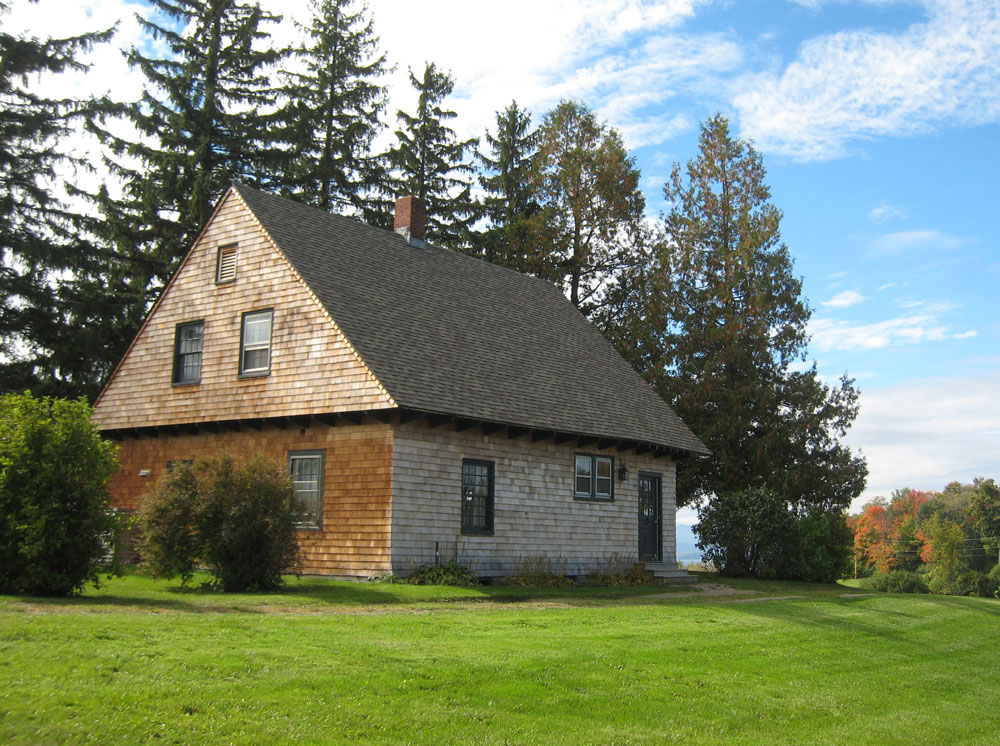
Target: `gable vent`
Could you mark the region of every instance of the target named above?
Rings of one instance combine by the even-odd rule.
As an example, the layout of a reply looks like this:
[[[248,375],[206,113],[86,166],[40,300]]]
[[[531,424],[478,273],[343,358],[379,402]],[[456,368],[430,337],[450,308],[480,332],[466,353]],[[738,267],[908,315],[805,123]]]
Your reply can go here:
[[[236,279],[237,259],[237,245],[232,245],[219,248],[217,267],[217,283],[221,283],[230,282]]]

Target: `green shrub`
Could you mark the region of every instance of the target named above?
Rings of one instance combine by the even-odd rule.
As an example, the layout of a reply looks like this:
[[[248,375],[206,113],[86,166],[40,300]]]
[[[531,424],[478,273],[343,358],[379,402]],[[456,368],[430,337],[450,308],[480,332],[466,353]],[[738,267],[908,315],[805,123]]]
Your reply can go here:
[[[287,469],[284,465],[257,457],[237,466],[231,457],[222,456],[192,464],[179,464],[146,494],[138,522],[143,536],[140,547],[147,566],[155,577],[179,577],[187,583],[198,566],[207,567],[224,591],[270,590],[281,586],[283,574],[299,571],[299,553],[295,524],[299,510]]]
[[[473,586],[479,585],[478,577],[467,567],[459,563],[455,558],[447,563],[439,565],[425,565],[416,569],[406,578],[406,582],[418,585],[440,585]]]
[[[743,491],[716,496],[699,508],[699,522],[694,529],[699,538],[697,546],[703,551],[703,559],[722,575],[826,582],[832,582],[846,575],[852,556],[853,535],[842,511],[831,511],[818,508],[797,509],[784,497],[764,488],[751,488]]]
[[[882,592],[901,593],[928,593],[929,589],[923,577],[919,573],[902,570],[894,570],[888,573],[875,573],[868,577],[861,580],[859,585],[863,588]]]
[[[67,595],[79,592],[88,581],[97,584],[102,573],[118,574],[113,564],[114,546],[124,522],[111,510],[107,482],[119,468],[113,443],[103,441],[90,419],[90,408],[84,400],[38,399],[27,393],[0,396],[0,593],[40,595]]]

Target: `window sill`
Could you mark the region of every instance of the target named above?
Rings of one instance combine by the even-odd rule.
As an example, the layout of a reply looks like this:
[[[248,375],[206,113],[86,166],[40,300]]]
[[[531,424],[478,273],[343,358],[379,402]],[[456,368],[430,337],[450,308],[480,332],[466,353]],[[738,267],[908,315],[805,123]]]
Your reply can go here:
[[[294,526],[294,531],[321,531],[322,527],[318,525],[300,525],[298,524]]]
[[[244,372],[239,374],[238,377],[240,379],[248,379],[261,378],[266,377],[270,375],[269,369],[264,371]]]
[[[461,530],[462,535],[481,536],[495,536],[495,530],[481,530],[465,528]]]
[[[192,381],[172,382],[172,388],[180,388],[200,385],[200,379],[196,381]]]
[[[573,499],[576,501],[585,502],[610,503],[614,503],[614,497],[595,497],[575,495]]]

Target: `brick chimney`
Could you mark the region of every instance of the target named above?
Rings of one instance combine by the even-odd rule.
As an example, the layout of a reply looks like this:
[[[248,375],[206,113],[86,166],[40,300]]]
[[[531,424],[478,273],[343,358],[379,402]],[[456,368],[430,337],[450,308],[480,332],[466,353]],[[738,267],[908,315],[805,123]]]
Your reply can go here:
[[[395,205],[394,231],[404,237],[410,244],[421,248],[425,248],[426,214],[426,202],[421,198],[413,196],[405,196],[397,199]]]

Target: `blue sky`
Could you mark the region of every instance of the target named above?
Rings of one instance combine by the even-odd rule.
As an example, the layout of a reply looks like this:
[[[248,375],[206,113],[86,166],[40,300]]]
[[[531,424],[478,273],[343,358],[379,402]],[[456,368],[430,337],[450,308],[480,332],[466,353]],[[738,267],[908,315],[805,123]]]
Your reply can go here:
[[[622,133],[639,163],[651,218],[665,209],[661,188],[673,162],[695,157],[699,123],[718,111],[728,115],[737,134],[752,140],[765,159],[774,202],[784,211],[782,230],[813,312],[810,353],[824,378],[853,375],[862,391],[862,412],[847,441],[865,452],[872,473],[864,500],[902,486],[940,490],[948,481],[1000,475],[1000,230],[996,202],[1000,178],[1000,14],[996,0],[671,0],[647,3],[636,0],[513,0],[490,4],[447,0],[370,0],[377,31],[395,71],[390,80],[390,112],[413,105],[405,72],[430,60],[453,73],[460,135],[481,135],[496,111],[515,98],[538,119],[562,97],[582,99]],[[38,36],[76,33],[120,20],[117,45],[145,44],[130,14],[143,4],[98,0],[72,5],[43,0],[36,6],[17,0],[7,27],[29,29]],[[116,48],[95,51],[93,73],[59,82],[77,92],[113,90],[118,97],[136,96],[142,80],[126,69]],[[289,40],[296,34],[287,17],[307,19],[306,0],[264,0],[263,5],[287,16],[274,35]]]

